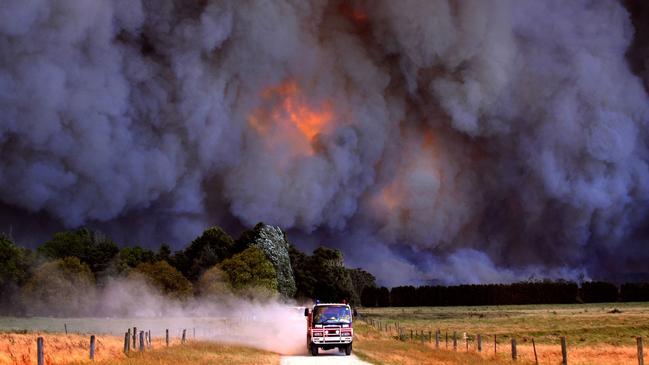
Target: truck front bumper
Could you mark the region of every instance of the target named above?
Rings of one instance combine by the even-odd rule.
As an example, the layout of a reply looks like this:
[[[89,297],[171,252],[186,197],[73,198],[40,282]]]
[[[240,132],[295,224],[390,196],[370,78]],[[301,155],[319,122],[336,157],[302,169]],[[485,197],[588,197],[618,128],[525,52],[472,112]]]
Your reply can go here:
[[[353,337],[331,336],[327,336],[323,337],[312,337],[311,340],[313,344],[320,345],[338,345],[351,344],[352,342]]]

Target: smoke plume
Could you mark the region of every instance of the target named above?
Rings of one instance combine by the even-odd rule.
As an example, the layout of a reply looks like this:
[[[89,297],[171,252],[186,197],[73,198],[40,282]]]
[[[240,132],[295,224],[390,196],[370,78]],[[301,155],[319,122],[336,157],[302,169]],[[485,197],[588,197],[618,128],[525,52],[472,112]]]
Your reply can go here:
[[[632,1],[423,1],[308,1],[118,0],[114,1],[38,0],[2,0],[0,6],[0,217],[25,240],[61,227],[95,226],[119,237],[157,246],[163,238],[180,247],[210,224],[237,228],[261,221],[286,228],[294,242],[305,249],[319,243],[341,247],[353,264],[373,269],[383,283],[423,281],[459,282],[512,281],[532,273],[544,276],[582,272],[601,277],[647,272],[649,173],[648,163],[649,77],[647,7]]]

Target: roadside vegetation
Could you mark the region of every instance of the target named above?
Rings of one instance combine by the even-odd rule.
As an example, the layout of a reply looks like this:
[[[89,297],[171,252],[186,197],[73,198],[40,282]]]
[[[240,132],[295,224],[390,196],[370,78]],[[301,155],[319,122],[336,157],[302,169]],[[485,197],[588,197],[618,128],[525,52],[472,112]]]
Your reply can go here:
[[[4,333],[0,335],[0,365],[30,365],[35,363],[36,359],[35,346],[37,336],[43,336],[45,345],[45,360],[48,365],[115,364],[134,365],[171,364],[175,365],[204,364],[279,364],[279,355],[261,350],[241,346],[220,344],[211,342],[197,342],[191,341],[181,346],[176,340],[168,349],[161,339],[154,338],[152,342],[153,350],[148,350],[142,353],[132,352],[127,356],[122,352],[123,338],[115,336],[97,336],[97,343],[94,363],[88,360],[88,336],[73,334],[52,333],[40,334],[32,333],[26,334]]]
[[[358,326],[361,339],[354,349],[360,354],[367,353],[368,359],[374,356],[384,364],[400,363],[380,359],[391,359],[391,353],[402,351],[412,358],[421,358],[424,363],[445,363],[436,361],[449,361],[455,363],[480,364],[466,358],[451,359],[466,353],[478,356],[485,361],[509,362],[511,358],[511,338],[517,338],[518,363],[533,362],[535,354],[531,343],[534,338],[539,363],[561,363],[560,337],[565,336],[568,342],[568,355],[570,364],[619,364],[636,362],[636,337],[649,338],[649,303],[601,303],[596,304],[546,305],[463,307],[452,307],[366,308],[359,311],[366,322],[381,323],[381,331],[374,327]],[[441,332],[441,350],[434,350],[434,333],[438,328]],[[476,348],[476,336],[479,332],[483,337],[483,351],[479,355]],[[418,337],[413,341],[409,341],[410,329],[415,333],[424,333],[424,345]],[[406,341],[400,341],[395,327],[397,323],[404,330]],[[454,331],[458,337],[458,352],[453,351],[452,338]],[[497,354],[494,358],[494,334],[497,340]],[[432,332],[433,339],[429,343],[428,334]],[[465,338],[469,340],[469,348],[467,352]],[[446,333],[449,337],[449,342],[446,346]],[[364,341],[367,335],[370,341]],[[389,325],[389,332],[385,329]]]

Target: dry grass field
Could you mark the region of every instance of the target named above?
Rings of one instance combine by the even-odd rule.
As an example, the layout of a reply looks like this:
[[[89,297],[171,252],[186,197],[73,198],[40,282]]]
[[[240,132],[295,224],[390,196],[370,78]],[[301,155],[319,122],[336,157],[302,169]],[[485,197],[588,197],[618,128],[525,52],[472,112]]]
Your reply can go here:
[[[175,342],[167,349],[162,340],[154,338],[152,342],[153,349],[143,353],[131,352],[129,356],[123,355],[123,337],[97,335],[96,342],[95,364],[123,364],[134,365],[167,364],[181,365],[188,364],[279,364],[279,355],[264,351],[238,346],[204,342],[189,342],[183,346]],[[44,339],[45,361],[46,365],[81,364],[91,364],[88,358],[89,336],[73,334],[51,333],[38,334],[36,333],[24,334],[2,333],[0,337],[0,365],[29,365],[36,364],[36,338],[41,335]]]
[[[456,363],[471,364],[511,362],[511,338],[517,338],[518,363],[533,363],[534,355],[531,340],[535,340],[539,364],[556,364],[561,362],[560,336],[567,336],[569,364],[637,364],[635,337],[640,336],[645,338],[645,345],[649,340],[649,303],[607,303],[603,304],[476,307],[425,307],[403,308],[371,308],[360,311],[366,321],[381,322],[382,329],[389,324],[390,331],[379,331],[373,328],[367,329],[368,341],[359,341],[357,349],[366,359],[385,364],[409,363],[414,358],[412,363],[449,364]],[[434,343],[415,341],[396,341],[395,322],[405,329],[404,333],[409,337],[411,329],[416,332],[423,331],[426,335],[438,329],[442,332],[441,350],[434,350]],[[478,332],[483,335],[483,351],[479,355],[476,349],[475,336]],[[453,331],[458,333],[458,350],[453,352],[451,339]],[[497,352],[494,356],[494,335],[497,335]],[[403,352],[404,357],[391,360],[399,352]],[[449,333],[449,344],[447,349],[445,339]],[[465,333],[469,343],[468,352],[466,348]]]

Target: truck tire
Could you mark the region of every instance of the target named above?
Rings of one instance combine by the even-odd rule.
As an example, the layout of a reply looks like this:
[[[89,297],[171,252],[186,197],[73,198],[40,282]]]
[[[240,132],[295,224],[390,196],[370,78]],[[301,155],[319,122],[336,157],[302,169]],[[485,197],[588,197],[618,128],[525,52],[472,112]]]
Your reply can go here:
[[[351,355],[352,349],[352,344],[350,344],[345,347],[345,355],[347,356]]]
[[[318,348],[317,346],[312,344],[310,347],[310,352],[312,356],[318,356]]]

